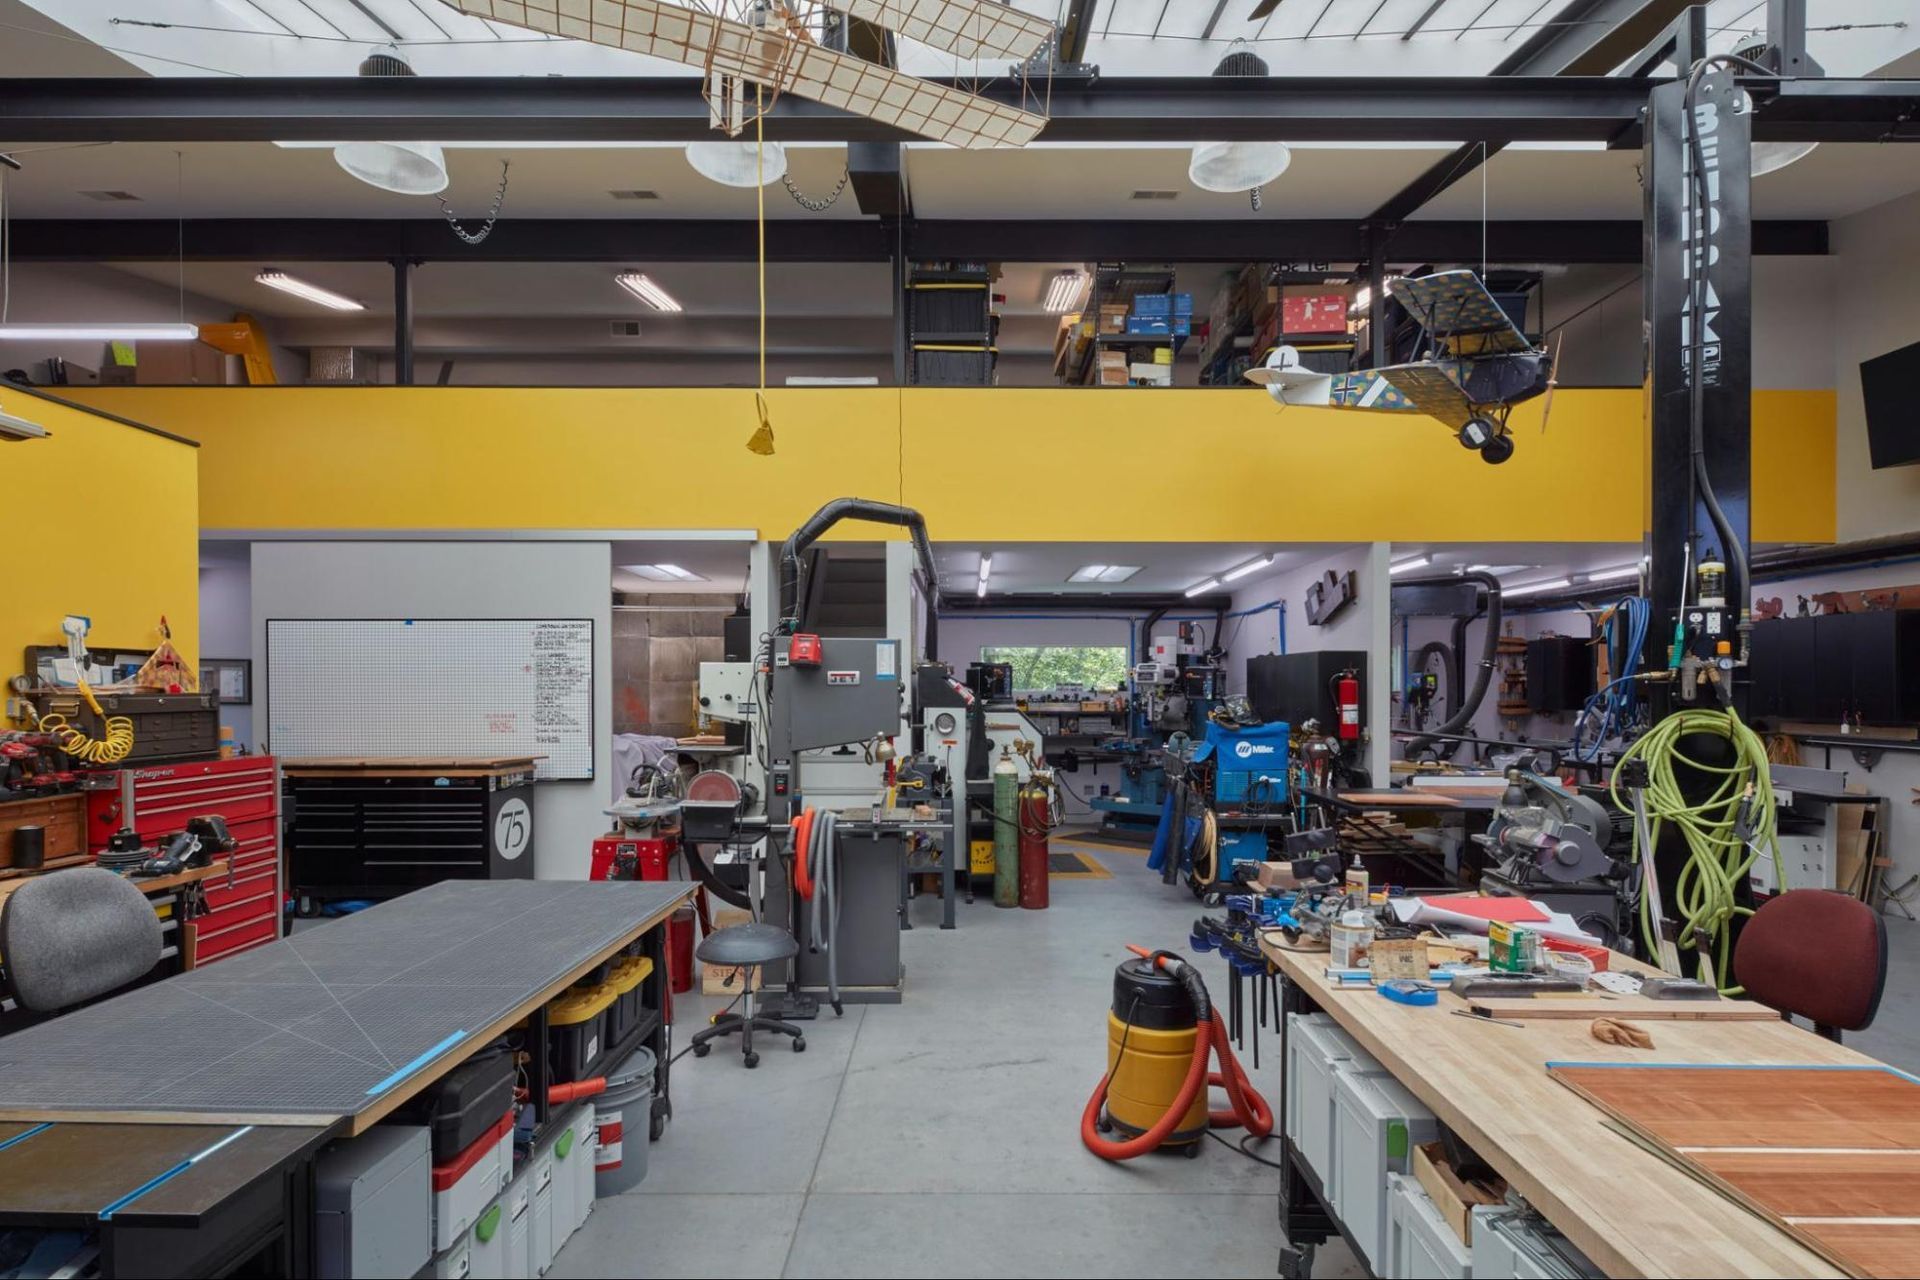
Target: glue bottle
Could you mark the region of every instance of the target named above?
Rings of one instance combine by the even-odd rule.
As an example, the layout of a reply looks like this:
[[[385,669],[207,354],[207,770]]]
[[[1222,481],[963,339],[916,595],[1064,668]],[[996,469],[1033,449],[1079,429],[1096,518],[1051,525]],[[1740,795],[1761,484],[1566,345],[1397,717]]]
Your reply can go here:
[[[1355,853],[1350,867],[1345,871],[1344,890],[1347,895],[1358,898],[1361,903],[1366,903],[1369,899],[1369,889],[1370,885],[1369,874],[1358,853]]]

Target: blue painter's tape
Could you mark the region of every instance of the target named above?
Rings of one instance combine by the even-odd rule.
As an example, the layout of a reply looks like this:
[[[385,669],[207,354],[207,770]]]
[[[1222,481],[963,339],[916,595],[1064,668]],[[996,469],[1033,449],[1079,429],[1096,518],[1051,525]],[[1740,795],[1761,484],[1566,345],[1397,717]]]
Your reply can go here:
[[[101,1209],[98,1216],[103,1221],[110,1220],[114,1213],[193,1166],[193,1159],[184,1160]]]
[[[9,1148],[23,1142],[52,1127],[54,1122],[42,1122],[10,1138],[0,1142],[0,1151],[4,1151]]]
[[[239,1128],[111,1203],[100,1211],[99,1218],[103,1221],[110,1220],[113,1214],[252,1131],[254,1126],[248,1125]]]
[[[367,1096],[378,1095],[405,1079],[415,1071],[465,1038],[468,1033],[463,1029],[451,1034],[434,1046],[419,1055],[367,1090]]]

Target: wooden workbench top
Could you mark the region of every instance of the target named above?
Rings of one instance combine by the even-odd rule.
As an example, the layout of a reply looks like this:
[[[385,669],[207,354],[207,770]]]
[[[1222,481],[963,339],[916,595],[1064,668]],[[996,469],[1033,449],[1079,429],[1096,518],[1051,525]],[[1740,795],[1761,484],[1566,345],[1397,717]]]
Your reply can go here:
[[[1874,1060],[1783,1022],[1648,1022],[1657,1047],[1651,1052],[1607,1045],[1591,1037],[1588,1021],[1540,1020],[1521,1028],[1451,1016],[1466,1003],[1444,990],[1436,1007],[1407,1007],[1385,999],[1371,988],[1337,989],[1325,980],[1326,953],[1290,953],[1263,940],[1261,949],[1273,963],[1481,1156],[1609,1276],[1836,1276],[1844,1274],[1781,1231],[1608,1127],[1604,1113],[1549,1077],[1544,1067],[1551,1061],[1863,1064]],[[1621,956],[1615,967],[1637,968]]]
[[[221,858],[204,867],[188,869],[171,875],[148,877],[129,877],[129,882],[148,895],[170,891],[197,882],[226,874],[230,859]],[[4,902],[9,895],[39,875],[51,874],[68,866],[84,865],[86,860],[81,860],[0,881],[0,904]]]

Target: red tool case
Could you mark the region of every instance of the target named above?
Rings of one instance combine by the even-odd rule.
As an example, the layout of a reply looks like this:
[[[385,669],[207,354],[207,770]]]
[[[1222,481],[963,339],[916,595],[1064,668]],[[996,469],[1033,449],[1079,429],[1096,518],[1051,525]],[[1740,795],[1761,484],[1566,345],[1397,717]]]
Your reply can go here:
[[[96,855],[115,831],[129,826],[147,843],[158,843],[184,828],[190,818],[207,815],[223,817],[236,843],[231,876],[214,876],[204,883],[206,910],[187,923],[188,939],[196,968],[279,938],[281,906],[280,770],[273,756],[248,756],[217,760],[118,769],[116,787],[89,792],[88,846]]]

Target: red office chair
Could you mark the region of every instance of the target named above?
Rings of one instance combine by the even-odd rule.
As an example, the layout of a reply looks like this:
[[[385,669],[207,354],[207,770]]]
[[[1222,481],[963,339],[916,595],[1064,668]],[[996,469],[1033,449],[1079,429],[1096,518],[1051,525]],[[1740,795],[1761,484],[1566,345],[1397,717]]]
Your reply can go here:
[[[1819,1034],[1838,1043],[1842,1031],[1864,1030],[1874,1020],[1885,984],[1888,948],[1884,919],[1852,896],[1816,889],[1796,889],[1766,902],[1742,928],[1733,957],[1734,977],[1750,997],[1789,1016],[1797,1015],[1811,1020]]]

